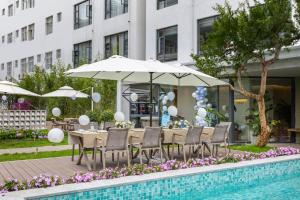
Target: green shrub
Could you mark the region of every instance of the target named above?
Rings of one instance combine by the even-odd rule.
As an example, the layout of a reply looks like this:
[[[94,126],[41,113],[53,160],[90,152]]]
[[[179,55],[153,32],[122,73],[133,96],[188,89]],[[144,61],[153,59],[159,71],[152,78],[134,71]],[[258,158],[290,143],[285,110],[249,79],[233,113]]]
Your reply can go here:
[[[108,122],[113,121],[114,117],[114,115],[113,111],[109,110],[107,110],[103,111],[100,115],[100,122]]]
[[[8,129],[0,129],[0,140],[18,139],[24,139],[22,138],[29,139],[37,138],[41,137],[43,138],[48,134],[48,130],[47,129],[43,130],[30,130],[32,129],[27,130],[21,129],[22,130]]]
[[[91,122],[99,122],[100,116],[100,114],[98,112],[94,111],[90,111],[86,112],[86,114],[90,119]]]

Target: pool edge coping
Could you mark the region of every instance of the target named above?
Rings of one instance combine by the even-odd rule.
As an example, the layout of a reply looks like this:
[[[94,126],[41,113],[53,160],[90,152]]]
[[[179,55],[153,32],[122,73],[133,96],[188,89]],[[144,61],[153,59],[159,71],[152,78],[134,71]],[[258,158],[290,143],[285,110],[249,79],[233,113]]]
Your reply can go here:
[[[68,193],[74,193],[98,189],[102,189],[111,187],[115,187],[126,184],[132,184],[141,182],[150,181],[168,178],[172,178],[191,175],[205,173],[220,171],[225,170],[245,167],[259,165],[268,164],[276,162],[280,162],[292,160],[296,160],[300,159],[300,154],[296,154],[298,155],[283,156],[272,158],[261,159],[248,161],[244,161],[236,163],[229,163],[199,167],[166,171],[148,174],[138,176],[129,176],[112,179],[94,181],[86,183],[80,183],[68,184],[52,187],[46,188],[32,189],[7,193],[4,197],[0,197],[0,199],[13,200],[22,200],[30,198],[46,197],[47,196],[62,195]]]

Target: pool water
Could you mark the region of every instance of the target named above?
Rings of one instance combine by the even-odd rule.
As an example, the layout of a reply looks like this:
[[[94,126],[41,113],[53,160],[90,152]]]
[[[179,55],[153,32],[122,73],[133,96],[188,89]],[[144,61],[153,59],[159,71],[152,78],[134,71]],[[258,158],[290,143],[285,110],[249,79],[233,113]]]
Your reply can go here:
[[[217,199],[226,200],[241,199],[246,200],[251,199],[260,200],[279,200],[283,199],[288,200],[293,200],[300,199],[300,160],[291,160],[289,161],[279,162],[232,169],[228,169],[214,172],[197,174],[193,175],[150,181],[108,188],[104,188],[96,190],[86,191],[61,195],[45,197],[35,199],[48,200],[132,200],[130,199],[139,200],[198,200],[202,199],[213,200]]]

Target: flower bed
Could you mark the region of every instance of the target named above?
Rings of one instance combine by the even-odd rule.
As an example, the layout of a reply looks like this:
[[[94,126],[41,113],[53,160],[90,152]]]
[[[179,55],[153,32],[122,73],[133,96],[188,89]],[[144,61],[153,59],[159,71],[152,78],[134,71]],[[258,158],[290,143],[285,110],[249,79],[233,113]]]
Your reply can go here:
[[[56,186],[65,184],[90,182],[96,180],[112,179],[121,177],[139,175],[148,174],[157,172],[161,172],[180,169],[199,167],[231,162],[238,162],[248,160],[252,160],[270,158],[289,155],[299,154],[300,150],[292,147],[282,147],[258,154],[252,153],[248,153],[232,154],[220,160],[213,158],[196,159],[192,159],[186,162],[174,160],[170,160],[162,164],[150,165],[142,164],[134,164],[133,166],[120,168],[107,168],[102,170],[98,172],[88,172],[86,173],[76,172],[73,176],[65,178],[57,176],[52,176],[43,174],[37,177],[33,177],[33,178],[26,181],[22,181],[15,179],[10,179],[5,181],[3,185],[0,185],[0,194],[4,195],[7,192],[14,191],[37,188],[44,188]]]

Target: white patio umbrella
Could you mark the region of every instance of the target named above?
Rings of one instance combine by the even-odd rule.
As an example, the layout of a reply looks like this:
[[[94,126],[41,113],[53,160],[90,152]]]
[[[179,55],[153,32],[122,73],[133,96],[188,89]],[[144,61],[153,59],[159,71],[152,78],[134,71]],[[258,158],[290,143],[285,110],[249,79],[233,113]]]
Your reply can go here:
[[[0,81],[0,94],[5,94],[16,95],[33,96],[38,97],[41,96],[37,94],[24,89],[20,87],[16,84],[8,81]]]
[[[55,91],[42,95],[42,97],[61,97],[74,98],[72,97],[79,98],[87,98],[90,96],[86,94],[79,91],[74,90],[72,87],[66,86],[64,86]]]
[[[157,61],[153,60],[144,61],[126,58],[121,56],[115,55],[105,60],[82,66],[78,68],[70,70],[66,72],[67,75],[73,77],[81,77],[98,79],[113,80],[123,81],[135,83],[150,83],[150,105],[153,105],[152,101],[153,97],[152,90],[153,84],[161,84],[183,86],[207,86],[228,85],[228,83],[195,70],[185,66],[175,66]],[[150,127],[152,124],[152,112],[150,112]]]

